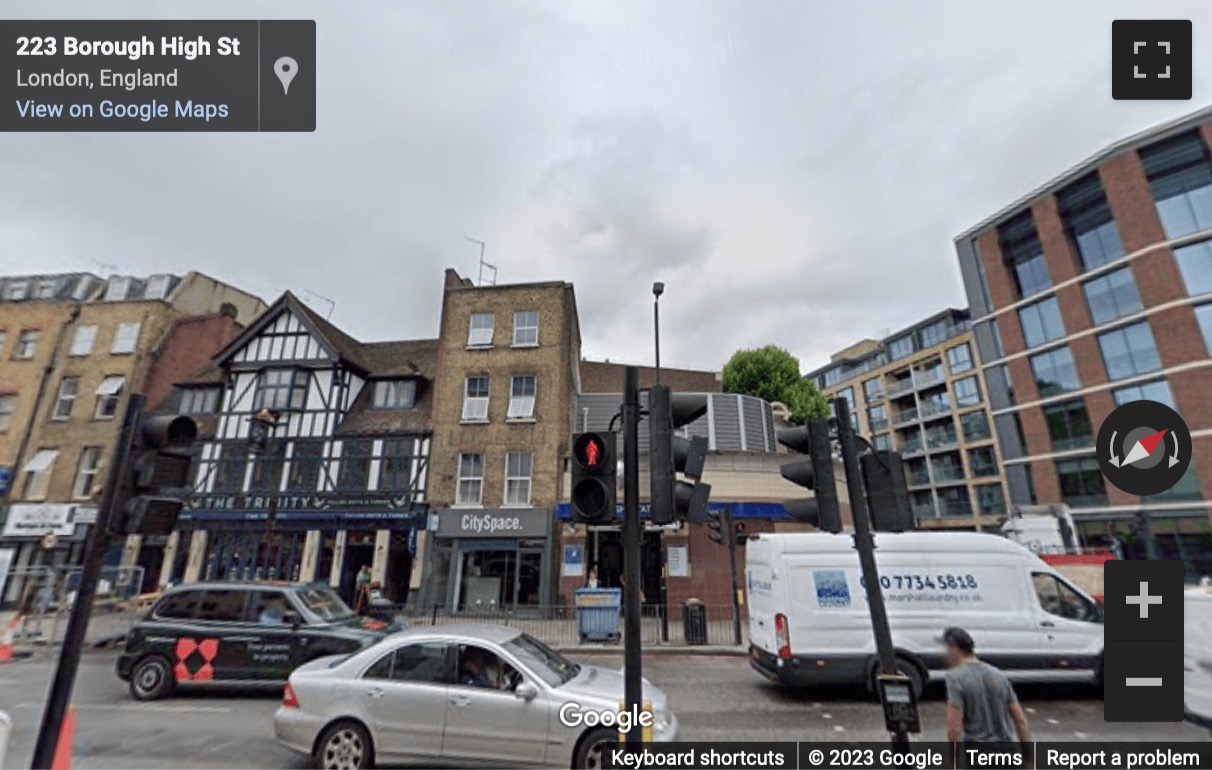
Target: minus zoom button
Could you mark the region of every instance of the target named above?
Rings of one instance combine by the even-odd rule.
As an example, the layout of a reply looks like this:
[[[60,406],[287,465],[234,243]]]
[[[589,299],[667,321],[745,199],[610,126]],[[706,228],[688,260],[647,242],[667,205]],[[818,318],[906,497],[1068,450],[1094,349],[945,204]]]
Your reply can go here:
[[[1163,686],[1163,678],[1159,677],[1128,677],[1124,680],[1127,687],[1159,687]]]

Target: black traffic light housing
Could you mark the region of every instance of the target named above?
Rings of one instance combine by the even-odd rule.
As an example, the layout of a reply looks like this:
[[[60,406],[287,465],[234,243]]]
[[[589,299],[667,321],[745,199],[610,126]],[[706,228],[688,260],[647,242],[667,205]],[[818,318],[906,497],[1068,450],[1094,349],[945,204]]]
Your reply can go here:
[[[192,418],[185,416],[156,416],[143,419],[134,434],[123,475],[124,483],[121,513],[113,519],[110,529],[113,534],[168,535],[175,529],[179,515],[191,491],[189,483],[194,444],[197,438],[197,425]]]
[[[860,459],[873,531],[901,532],[914,530],[916,522],[910,505],[902,457],[899,452],[885,451],[863,454]]]
[[[617,484],[617,447],[616,434],[612,432],[587,432],[575,436],[573,443],[571,504],[573,522],[602,524],[613,522],[616,514]]]
[[[743,545],[747,543],[748,536],[747,531],[747,525],[742,521],[738,522],[735,522],[733,529],[734,529],[734,540],[736,544]]]
[[[705,414],[708,408],[708,396],[704,394],[673,394],[668,386],[656,385],[649,390],[650,449],[650,517],[654,524],[671,524],[682,520],[697,521],[705,515],[709,503],[710,486],[698,480],[702,477],[709,442],[703,437],[686,438],[674,435],[675,430],[691,423]],[[682,481],[677,478],[678,473],[685,475],[691,482]]]
[[[733,526],[730,510],[725,508],[706,512],[705,516],[709,539],[718,544],[732,546]]]
[[[808,459],[802,459],[782,464],[780,470],[782,476],[797,485],[814,491],[815,497],[784,501],[784,507],[793,518],[813,525],[826,532],[837,533],[842,530],[840,503],[838,496],[832,453],[830,424],[827,419],[810,420],[806,425],[779,430],[777,436],[779,443],[799,453],[808,455]]]

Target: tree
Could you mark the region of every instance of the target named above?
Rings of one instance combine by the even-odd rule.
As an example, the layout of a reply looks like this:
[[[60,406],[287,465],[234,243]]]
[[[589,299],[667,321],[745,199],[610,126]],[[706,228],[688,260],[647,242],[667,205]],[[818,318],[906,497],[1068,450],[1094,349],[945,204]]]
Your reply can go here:
[[[801,376],[799,361],[786,350],[773,344],[757,349],[737,351],[723,369],[723,388],[725,392],[751,395],[773,402],[780,402],[788,407],[793,422],[802,423],[810,419],[825,418],[831,414],[829,402],[813,383]]]

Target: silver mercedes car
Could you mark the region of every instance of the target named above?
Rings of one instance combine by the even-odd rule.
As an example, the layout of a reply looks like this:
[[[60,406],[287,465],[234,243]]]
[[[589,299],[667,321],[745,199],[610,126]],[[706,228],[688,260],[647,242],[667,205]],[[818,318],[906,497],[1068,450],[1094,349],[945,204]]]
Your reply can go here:
[[[621,671],[576,664],[536,639],[517,630],[498,626],[449,626],[406,630],[354,654],[317,659],[293,671],[274,719],[277,742],[292,750],[312,756],[317,768],[348,770],[373,767],[376,761],[451,765],[601,767],[604,744],[619,740],[620,723],[651,731],[646,739],[663,742],[676,740],[677,724],[663,692],[645,680],[642,695],[652,710],[632,716],[622,710],[624,679]]]

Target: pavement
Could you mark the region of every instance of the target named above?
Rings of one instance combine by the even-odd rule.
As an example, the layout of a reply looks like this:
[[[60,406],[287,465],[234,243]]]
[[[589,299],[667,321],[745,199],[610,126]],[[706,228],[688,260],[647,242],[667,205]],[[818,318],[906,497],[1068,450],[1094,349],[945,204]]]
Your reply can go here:
[[[272,737],[272,718],[281,690],[275,686],[258,692],[208,691],[152,703],[135,703],[113,671],[116,652],[92,651],[83,656],[74,694],[77,717],[73,768],[305,768],[309,761],[278,747]],[[680,741],[887,741],[880,708],[868,695],[848,687],[793,692],[764,682],[745,662],[731,654],[645,654],[642,674],[665,691],[681,725]],[[1206,741],[1208,732],[1185,724],[1136,725],[1104,722],[1100,694],[1090,686],[1020,685],[1016,688],[1028,714],[1034,739],[1042,741]],[[53,667],[48,657],[0,665],[0,707],[14,719],[14,734],[7,761],[8,767],[28,767]],[[920,708],[924,731],[920,740],[944,740],[944,704],[940,686],[932,683]],[[576,652],[572,656],[586,663],[621,669],[622,654]]]

